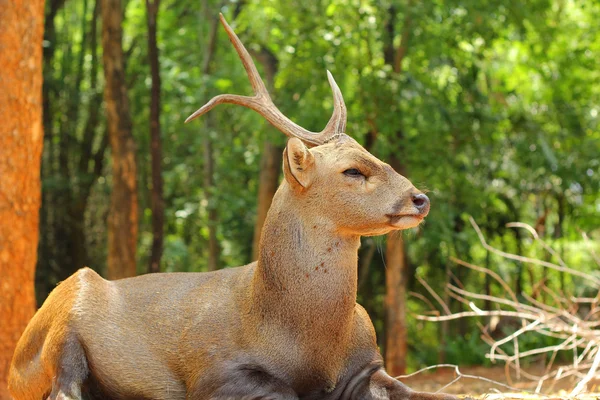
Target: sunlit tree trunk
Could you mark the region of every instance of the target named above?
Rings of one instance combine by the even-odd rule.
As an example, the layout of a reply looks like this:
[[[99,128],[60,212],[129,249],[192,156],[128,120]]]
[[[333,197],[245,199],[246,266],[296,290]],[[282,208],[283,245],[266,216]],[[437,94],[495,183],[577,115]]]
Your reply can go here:
[[[164,226],[164,212],[162,166],[162,151],[160,125],[160,99],[161,83],[159,69],[159,56],[157,44],[157,22],[160,0],[146,0],[147,12],[148,34],[148,53],[152,82],[151,94],[150,115],[151,155],[152,184],[151,199],[153,240],[151,251],[150,262],[148,272],[160,272],[160,262],[163,250]]]
[[[39,211],[41,200],[40,166],[43,141],[42,108],[42,44],[44,20],[44,2],[40,0],[10,0],[0,4],[0,103],[0,191],[0,391],[0,398],[9,398],[6,387],[8,370],[15,344],[35,310],[34,279],[37,254]]]
[[[407,336],[406,319],[407,268],[407,260],[404,247],[404,242],[400,233],[396,232],[387,235],[386,256],[386,300],[385,368],[393,376],[404,374],[406,370]],[[395,7],[390,7],[390,19],[387,25],[388,43],[386,54],[386,63],[391,64],[396,78],[402,73],[403,60],[407,52],[411,21],[410,16],[410,2],[406,3],[404,10],[404,19],[400,42],[397,48],[393,48],[395,16]],[[403,175],[406,175],[406,167],[401,161],[401,157],[395,157],[389,161],[393,168]],[[402,130],[398,130],[398,141],[402,141]]]
[[[137,167],[135,156],[135,145],[132,133],[132,126],[126,85],[122,44],[122,8],[120,0],[102,0],[101,6],[102,16],[102,37],[104,72],[106,84],[104,92],[112,160],[112,187],[110,211],[108,221],[108,278],[117,279],[136,275],[136,255],[138,228]]]
[[[386,295],[385,299],[386,313],[385,360],[385,365],[387,372],[393,376],[397,376],[406,373],[407,335],[406,320],[407,266],[405,250],[402,234],[399,231],[394,233],[388,234],[386,248]]]

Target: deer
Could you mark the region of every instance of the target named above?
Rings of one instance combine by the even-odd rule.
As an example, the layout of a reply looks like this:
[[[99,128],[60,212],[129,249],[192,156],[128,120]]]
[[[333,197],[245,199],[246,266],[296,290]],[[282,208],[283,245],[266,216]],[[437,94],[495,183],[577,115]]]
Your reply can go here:
[[[381,235],[393,231],[416,227],[429,214],[430,200],[410,182],[366,150],[345,132],[347,113],[342,94],[331,73],[327,72],[334,99],[334,112],[322,132],[308,131],[287,118],[274,104],[247,50],[221,14],[220,20],[240,58],[253,88],[254,96],[223,94],[216,96],[188,118],[187,122],[226,102],[252,109],[289,137],[283,155],[283,179],[273,199],[262,232],[258,260],[245,266],[201,273],[157,273],[107,282],[90,268],[82,268],[57,286],[33,317],[17,344],[9,374],[9,390],[16,400],[61,399],[182,399],[361,400],[365,399],[452,400],[454,396],[414,391],[385,373],[372,322],[364,308],[357,304],[357,255],[361,236]]]

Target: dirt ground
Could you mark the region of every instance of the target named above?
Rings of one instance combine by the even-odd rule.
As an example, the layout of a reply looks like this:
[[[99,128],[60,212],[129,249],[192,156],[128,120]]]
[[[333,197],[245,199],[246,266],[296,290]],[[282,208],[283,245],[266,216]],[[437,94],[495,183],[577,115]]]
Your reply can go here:
[[[554,383],[550,381],[545,382],[541,389],[542,396],[533,395],[526,391],[535,391],[537,383],[525,379],[517,380],[513,372],[509,383],[503,366],[485,367],[459,367],[461,374],[486,378],[506,384],[523,392],[509,389],[483,380],[464,377],[442,390],[442,392],[483,398],[488,400],[501,399],[532,399],[539,398],[548,399],[569,398],[569,393],[575,386],[577,382],[567,378],[558,381]],[[457,376],[453,368],[439,368],[431,372],[426,371],[413,377],[399,379],[413,389],[421,391],[434,392],[439,390],[454,380]],[[600,400],[600,381],[595,381],[590,383],[586,394],[576,397],[580,399]],[[528,369],[531,373],[541,372]]]

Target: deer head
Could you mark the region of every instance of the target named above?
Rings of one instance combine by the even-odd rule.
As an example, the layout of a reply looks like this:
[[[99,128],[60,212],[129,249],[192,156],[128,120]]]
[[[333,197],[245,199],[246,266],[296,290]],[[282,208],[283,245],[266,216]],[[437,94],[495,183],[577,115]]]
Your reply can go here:
[[[290,138],[284,152],[284,172],[285,180],[298,199],[303,199],[305,206],[298,209],[307,217],[312,216],[330,221],[332,229],[342,234],[357,235],[379,235],[394,230],[416,227],[429,212],[429,198],[415,188],[410,181],[396,172],[388,165],[372,155],[353,139],[345,133],[347,112],[342,94],[331,73],[327,70],[327,77],[333,93],[334,111],[326,127],[320,132],[312,132],[298,125],[285,116],[274,104],[247,50],[221,14],[220,19],[243,64],[255,94],[251,97],[229,94],[219,94],[185,120],[188,122],[207,112],[219,104],[227,103],[241,105],[257,112],[273,125]]]

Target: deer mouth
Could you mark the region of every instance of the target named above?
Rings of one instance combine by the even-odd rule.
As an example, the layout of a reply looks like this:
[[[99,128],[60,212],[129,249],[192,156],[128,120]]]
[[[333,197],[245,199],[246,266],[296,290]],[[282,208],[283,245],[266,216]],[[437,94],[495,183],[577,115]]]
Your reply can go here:
[[[387,216],[389,220],[389,224],[396,229],[407,229],[415,227],[419,225],[424,219],[425,215],[421,214],[404,214],[392,215],[388,214]]]

